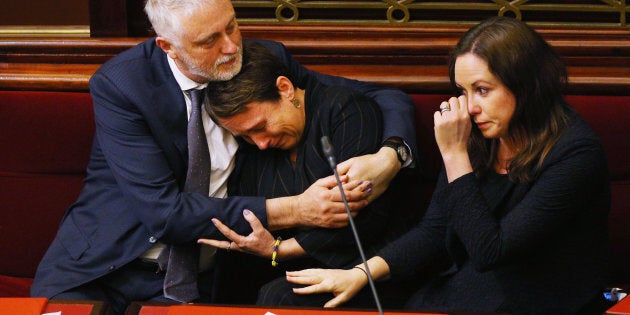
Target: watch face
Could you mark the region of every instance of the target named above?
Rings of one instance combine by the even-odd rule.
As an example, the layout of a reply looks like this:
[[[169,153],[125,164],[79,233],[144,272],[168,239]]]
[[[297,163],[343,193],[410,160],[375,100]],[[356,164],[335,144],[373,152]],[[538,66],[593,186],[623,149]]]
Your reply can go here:
[[[408,158],[406,147],[403,145],[402,145],[397,148],[398,155],[401,160],[402,163],[406,162]]]

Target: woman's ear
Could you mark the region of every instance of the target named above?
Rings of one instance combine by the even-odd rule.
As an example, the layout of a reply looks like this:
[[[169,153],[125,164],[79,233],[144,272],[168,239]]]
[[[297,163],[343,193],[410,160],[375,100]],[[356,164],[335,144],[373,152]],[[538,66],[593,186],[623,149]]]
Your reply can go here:
[[[276,81],[276,85],[278,89],[279,93],[282,97],[286,97],[290,100],[293,100],[295,97],[295,91],[293,83],[285,76],[279,76]]]

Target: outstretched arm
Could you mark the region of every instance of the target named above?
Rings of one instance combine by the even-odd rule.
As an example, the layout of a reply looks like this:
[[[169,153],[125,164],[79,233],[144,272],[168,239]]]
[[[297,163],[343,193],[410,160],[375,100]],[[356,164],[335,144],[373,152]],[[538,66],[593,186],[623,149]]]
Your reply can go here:
[[[222,249],[243,252],[259,256],[265,258],[275,259],[277,261],[281,261],[305,255],[304,250],[294,238],[285,240],[281,240],[277,250],[277,258],[272,257],[276,241],[273,235],[265,228],[257,217],[250,210],[244,210],[243,215],[246,221],[248,221],[253,231],[247,236],[240,235],[225,225],[217,219],[211,220],[214,224],[225,236],[229,240],[203,239],[199,239],[198,243],[216,247]]]
[[[215,218],[211,219],[216,228],[229,240],[199,239],[198,243],[212,246],[224,249],[235,250],[252,254],[262,257],[271,257],[275,240],[272,234],[263,225],[254,213],[246,209],[243,212],[243,216],[250,225],[252,232],[245,236],[239,234]],[[305,251],[294,238],[282,241],[278,251],[281,260],[289,259],[305,255]],[[368,189],[369,183],[364,182],[362,183],[355,182],[343,185],[347,194],[354,194],[358,192],[361,196],[364,191]],[[329,216],[335,218],[339,215],[339,219],[325,222],[327,224],[337,224],[343,226],[348,225],[348,218],[344,207],[342,215],[333,214]],[[331,176],[318,181],[302,195],[308,195],[310,190],[321,182],[325,183],[334,177]],[[314,221],[322,218],[316,218],[309,212],[308,215],[313,217],[309,219],[300,219],[295,221],[302,222],[309,220]],[[306,207],[300,207],[302,212],[308,212]],[[354,210],[353,215],[358,213]],[[364,199],[362,203],[367,203]],[[297,203],[303,206],[303,203]],[[335,194],[340,195],[337,191]]]

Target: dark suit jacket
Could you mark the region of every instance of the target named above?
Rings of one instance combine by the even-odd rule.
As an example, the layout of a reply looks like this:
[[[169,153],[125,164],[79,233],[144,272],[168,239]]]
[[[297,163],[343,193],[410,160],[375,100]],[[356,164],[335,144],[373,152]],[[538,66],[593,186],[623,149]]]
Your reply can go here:
[[[39,266],[31,290],[31,295],[49,297],[103,276],[132,261],[159,241],[168,244],[193,242],[200,237],[219,237],[218,232],[210,221],[214,216],[243,235],[250,230],[248,223],[242,219],[242,209],[250,209],[266,225],[266,213],[264,197],[251,197],[211,198],[201,194],[182,192],[187,168],[186,109],[183,95],[169,67],[165,53],[156,45],[154,39],[150,39],[115,57],[103,65],[90,80],[90,89],[94,104],[96,130],[91,156],[83,189],[78,199],[64,215],[57,234]],[[342,82],[372,94],[375,98],[394,101],[382,102],[396,114],[391,117],[390,125],[399,128],[388,131],[393,135],[402,136],[411,144],[415,143],[414,132],[409,112],[413,110],[410,99],[398,90],[382,90],[371,84],[325,76],[321,79],[337,83]],[[301,81],[313,74],[295,62],[280,43],[261,42],[278,54]]]

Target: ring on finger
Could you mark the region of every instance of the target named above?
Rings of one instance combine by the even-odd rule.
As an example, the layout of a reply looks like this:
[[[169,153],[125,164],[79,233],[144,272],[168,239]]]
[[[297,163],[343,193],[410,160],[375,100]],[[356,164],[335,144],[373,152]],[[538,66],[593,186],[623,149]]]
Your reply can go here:
[[[445,102],[441,104],[439,108],[440,108],[440,113],[442,114],[447,111],[450,111],[451,109],[449,105],[447,105],[449,104]]]
[[[228,253],[229,252],[231,248],[232,242],[231,241],[226,249]]]

